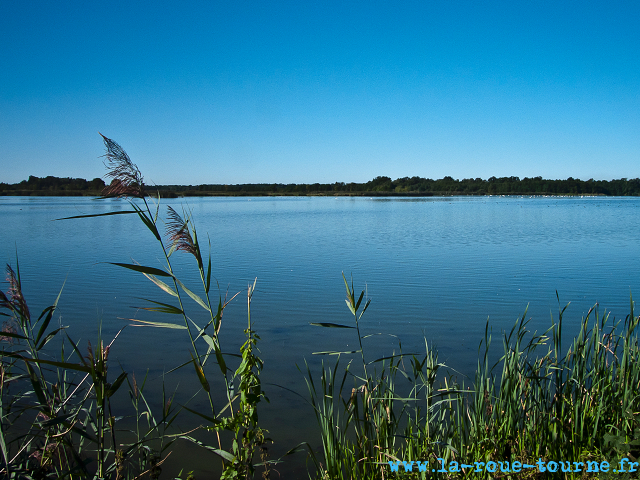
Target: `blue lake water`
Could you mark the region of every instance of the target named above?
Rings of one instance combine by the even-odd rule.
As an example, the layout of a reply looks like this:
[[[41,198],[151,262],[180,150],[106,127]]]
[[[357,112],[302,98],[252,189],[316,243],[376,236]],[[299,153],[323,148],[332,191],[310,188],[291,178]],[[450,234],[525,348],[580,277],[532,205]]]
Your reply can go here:
[[[497,343],[501,330],[510,328],[527,306],[532,328],[544,332],[558,312],[557,289],[561,306],[572,302],[565,315],[565,333],[574,333],[582,317],[596,303],[618,320],[629,314],[629,294],[640,295],[640,198],[512,197],[370,198],[326,197],[246,198],[196,198],[161,201],[160,214],[165,219],[167,204],[190,211],[202,244],[211,241],[213,272],[222,296],[242,291],[257,278],[252,307],[253,326],[261,336],[260,348],[265,361],[264,380],[307,395],[303,377],[295,366],[318,361],[313,351],[355,348],[354,331],[310,327],[311,322],[352,323],[345,301],[342,272],[373,300],[362,321],[363,334],[384,333],[365,340],[369,360],[398,351],[398,339],[404,351],[423,351],[425,338],[439,348],[440,359],[463,373],[474,369],[479,345],[488,317]],[[25,294],[33,313],[52,303],[64,283],[56,321],[69,326],[70,337],[84,341],[96,338],[99,323],[107,340],[132,318],[169,321],[174,319],[137,309],[145,304],[141,297],[168,303],[172,299],[141,275],[112,265],[107,262],[138,263],[163,268],[163,253],[154,238],[134,214],[53,222],[57,218],[130,209],[126,201],[55,197],[0,197],[1,234],[0,259],[15,266],[17,251]],[[118,339],[109,360],[140,376],[147,367],[155,377],[188,359],[188,340],[174,331],[127,327]],[[300,441],[300,432],[312,424],[312,413],[300,398],[276,386],[266,386],[272,402],[265,410],[266,422],[284,451]],[[223,320],[223,350],[237,352],[246,323],[246,294],[241,294],[226,308]],[[196,292],[200,281],[191,256],[179,251],[173,258],[178,276]],[[193,371],[182,370],[169,380],[185,391],[198,383]],[[189,314],[197,322],[205,323],[204,311],[191,301]]]

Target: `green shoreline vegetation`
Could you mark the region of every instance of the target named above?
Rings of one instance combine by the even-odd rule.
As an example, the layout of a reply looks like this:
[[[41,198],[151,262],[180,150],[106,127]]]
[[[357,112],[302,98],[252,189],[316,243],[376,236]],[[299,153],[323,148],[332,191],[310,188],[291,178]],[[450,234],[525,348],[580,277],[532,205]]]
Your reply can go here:
[[[269,456],[270,435],[261,425],[258,410],[267,397],[259,378],[263,367],[257,347],[260,337],[252,328],[251,301],[255,283],[247,288],[247,326],[243,345],[221,345],[219,336],[229,299],[212,295],[212,256],[205,253],[190,215],[168,207],[161,214],[159,201],[147,198],[141,174],[118,144],[104,136],[111,182],[102,195],[128,198],[131,210],[63,218],[66,222],[117,214],[137,215],[163,253],[164,269],[132,263],[112,263],[154,283],[166,300],[147,300],[144,309],[157,315],[153,321],[133,320],[139,325],[187,336],[191,350],[167,376],[176,371],[197,378],[198,392],[166,392],[163,385],[161,398],[151,398],[145,386],[155,380],[118,369],[108,354],[119,333],[109,341],[99,337],[87,346],[75,343],[65,327],[52,322],[60,296],[35,319],[23,294],[19,266],[7,266],[8,289],[0,292],[0,312],[5,319],[0,337],[0,479],[117,479],[162,478],[162,468],[177,442],[187,442],[213,458],[206,473],[186,473],[199,467],[187,463],[178,478],[210,478],[215,474],[224,479],[279,478],[274,469],[282,469],[291,454],[308,456],[308,479],[368,479],[549,478],[549,472],[528,471],[478,472],[462,465],[572,464],[571,472],[556,471],[551,478],[638,478],[640,450],[640,347],[637,333],[640,322],[630,298],[630,314],[622,321],[612,321],[595,306],[582,321],[575,337],[567,344],[562,329],[567,307],[562,308],[548,330],[540,334],[529,331],[526,311],[510,331],[501,335],[502,353],[496,363],[489,322],[479,348],[475,376],[462,381],[441,362],[426,338],[423,353],[402,352],[383,358],[372,357],[360,328],[371,301],[344,277],[349,322],[311,324],[313,328],[331,328],[343,333],[350,350],[315,352],[325,358],[321,366],[306,364],[300,369],[309,393],[303,397],[318,423],[318,452],[304,439],[278,460]],[[191,255],[200,278],[198,287],[183,284],[171,268],[173,254]],[[435,467],[440,458],[447,471],[391,471],[389,462],[426,462]],[[204,324],[194,322],[189,308],[203,309],[207,317]],[[184,432],[179,425],[185,415],[201,426]],[[596,470],[608,462],[614,470],[626,458],[626,472]],[[117,396],[130,398],[129,408],[111,401]],[[190,407],[195,396],[203,400],[204,410]],[[57,353],[49,350],[55,337],[63,347]],[[575,462],[593,466],[577,472]]]
[[[596,180],[591,179],[586,181],[570,178],[563,180],[551,180],[540,177],[529,178],[509,177],[492,177],[486,180],[480,178],[458,180],[448,176],[435,180],[418,177],[406,177],[393,180],[385,176],[379,176],[366,183],[352,183],[336,182],[332,184],[248,184],[226,185],[217,184],[189,185],[159,185],[152,188],[153,193],[168,198],[196,196],[438,196],[461,195],[593,195],[616,196],[640,196],[640,179]],[[42,178],[29,175],[29,179],[15,184],[0,183],[0,195],[43,196],[98,196],[106,185],[100,177],[89,181],[83,179],[63,178],[49,176]]]

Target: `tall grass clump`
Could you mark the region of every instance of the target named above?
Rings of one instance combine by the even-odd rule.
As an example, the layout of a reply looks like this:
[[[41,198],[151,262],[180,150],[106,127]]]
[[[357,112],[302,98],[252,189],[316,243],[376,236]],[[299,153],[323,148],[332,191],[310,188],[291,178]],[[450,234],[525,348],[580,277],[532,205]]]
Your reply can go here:
[[[318,476],[327,479],[386,478],[390,461],[419,459],[421,455],[436,456],[448,458],[450,446],[438,440],[450,437],[451,425],[444,421],[447,417],[449,396],[456,395],[455,387],[446,383],[439,385],[439,372],[445,366],[438,361],[437,352],[429,349],[425,342],[426,353],[422,355],[400,353],[368,361],[363,343],[369,336],[361,335],[360,322],[370,303],[368,298],[363,306],[364,290],[357,298],[353,286],[343,277],[347,293],[346,304],[354,320],[354,326],[332,323],[313,323],[314,326],[355,330],[359,349],[348,351],[323,351],[316,354],[336,356],[334,367],[328,368],[323,361],[319,383],[312,369],[307,365],[306,380],[312,404],[320,429],[323,448],[323,458],[314,458]],[[341,368],[342,357],[356,354],[360,364],[355,368],[353,359]],[[402,379],[409,384],[401,384]]]
[[[360,330],[361,317],[369,303],[358,313],[364,291],[356,302],[353,289],[345,280],[348,306],[356,326],[324,323],[317,326],[355,330],[360,348],[354,351],[318,353],[338,356],[332,368],[323,363],[320,377],[307,365],[306,379],[322,440],[322,457],[315,459],[318,477],[344,479],[507,477],[519,470],[518,465],[532,464],[535,468],[519,471],[517,477],[548,478],[549,472],[543,473],[536,462],[557,462],[557,472],[551,475],[561,478],[601,477],[611,473],[621,458],[636,462],[640,452],[640,353],[636,331],[640,318],[634,315],[632,299],[630,314],[622,321],[611,323],[608,314],[600,316],[596,307],[590,310],[565,352],[562,347],[562,329],[566,307],[560,310],[557,321],[542,335],[529,331],[526,312],[502,338],[502,354],[497,362],[489,361],[495,354],[491,344],[492,336],[488,321],[478,354],[478,363],[472,381],[460,381],[437,358],[437,353],[425,342],[425,353],[420,355],[401,353],[389,357],[367,360]],[[351,359],[345,366],[341,357],[356,355],[361,363],[356,373]],[[609,461],[612,469],[602,473],[592,462]],[[572,462],[590,462],[580,466]]]
[[[0,337],[2,344],[0,372],[0,446],[2,453],[0,476],[4,478],[87,478],[92,458],[95,463],[95,476],[101,479],[113,473],[119,479],[123,469],[124,451],[115,444],[115,418],[111,412],[111,398],[120,388],[128,375],[122,371],[115,379],[108,375],[108,358],[113,342],[106,344],[99,335],[95,348],[89,343],[84,353],[68,336],[62,340],[59,358],[52,356],[45,346],[65,330],[64,326],[51,327],[51,322],[61,295],[35,319],[31,314],[23,293],[19,264],[15,270],[7,264],[8,291],[0,293],[0,315],[6,317]],[[130,446],[128,452],[136,451],[136,446]],[[65,345],[71,352],[65,352]]]
[[[116,266],[141,274],[158,287],[169,299],[163,302],[148,300],[144,310],[173,317],[178,321],[134,320],[137,325],[184,332],[191,348],[190,357],[171,371],[189,369],[200,385],[200,394],[206,397],[207,410],[189,408],[187,400],[177,408],[174,396],[164,393],[159,403],[147,398],[144,389],[147,378],[140,384],[123,371],[115,379],[108,373],[108,357],[113,341],[107,345],[100,337],[93,348],[90,342],[86,353],[67,336],[63,341],[59,358],[44,353],[43,347],[66,328],[49,328],[58,300],[33,321],[23,295],[19,272],[8,267],[9,290],[0,295],[1,314],[8,317],[2,333],[3,347],[0,374],[0,447],[2,454],[0,478],[139,478],[143,475],[159,479],[162,464],[170,454],[172,444],[177,440],[189,442],[218,456],[221,479],[252,478],[257,467],[268,479],[270,461],[266,458],[267,433],[258,423],[258,404],[267,398],[261,386],[260,375],[263,365],[256,347],[259,337],[252,328],[250,304],[255,285],[248,285],[246,340],[237,354],[223,353],[220,338],[224,310],[230,300],[212,297],[212,263],[210,253],[204,256],[202,245],[190,216],[167,206],[166,221],[161,219],[159,196],[155,205],[150,203],[140,171],[117,142],[102,136],[106,147],[105,164],[112,180],[103,193],[104,197],[120,197],[129,200],[130,210],[69,217],[65,220],[121,214],[136,215],[158,244],[164,263],[163,268],[130,263],[111,262]],[[112,415],[111,398],[126,381],[135,415],[135,428],[124,435],[128,442],[122,440],[118,426],[124,416]],[[186,286],[174,273],[171,256],[181,251],[193,258],[200,278],[200,291]],[[196,434],[176,429],[176,417],[191,412],[203,424]],[[207,314],[204,323],[197,322],[187,313],[186,298]],[[161,412],[151,406],[161,403]],[[213,392],[223,391],[222,398]]]
[[[631,299],[630,314],[621,322],[610,324],[609,315],[599,315],[597,308],[592,308],[582,321],[565,354],[562,349],[562,334],[563,316],[567,307],[560,310],[558,320],[542,335],[532,334],[527,341],[527,322],[524,315],[503,338],[503,355],[497,364],[490,368],[487,358],[491,337],[486,332],[484,361],[478,365],[471,404],[468,408],[468,419],[465,442],[467,457],[486,462],[508,458],[534,461],[538,459],[576,461],[607,459],[627,454],[634,460],[640,451],[629,447],[638,438],[636,429],[640,403],[640,354],[636,329],[640,319],[635,316]]]

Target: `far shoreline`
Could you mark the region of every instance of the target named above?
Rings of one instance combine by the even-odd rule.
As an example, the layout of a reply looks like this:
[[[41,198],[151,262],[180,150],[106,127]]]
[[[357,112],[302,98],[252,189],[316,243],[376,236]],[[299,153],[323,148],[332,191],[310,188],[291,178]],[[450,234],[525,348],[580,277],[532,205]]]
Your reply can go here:
[[[311,193],[289,192],[283,193],[261,192],[185,192],[177,193],[169,191],[157,191],[155,195],[147,191],[147,197],[157,198],[159,192],[160,198],[171,198],[242,197],[343,197],[418,198],[441,197],[499,197],[503,196],[552,197],[598,197],[631,196],[635,195],[608,195],[600,193],[561,193],[509,192],[497,194],[458,192],[381,192],[377,191],[369,192],[317,192]],[[102,197],[101,192],[70,191],[0,191],[0,196],[11,197]]]
[[[436,180],[418,177],[404,177],[393,180],[389,177],[377,177],[365,183],[346,182],[302,184],[262,183],[230,184],[168,185],[143,185],[136,187],[136,191],[142,191],[149,196],[167,198],[192,197],[263,197],[278,196],[387,197],[482,196],[500,195],[521,196],[640,196],[640,179],[595,180],[591,179],[584,181],[570,177],[565,180],[553,180],[540,177],[529,178],[509,177],[492,177],[486,180],[479,178],[458,180],[448,176]],[[39,177],[29,176],[28,180],[13,184],[0,183],[0,196],[88,196],[99,197],[113,185],[107,186],[100,177],[89,181],[78,178]]]

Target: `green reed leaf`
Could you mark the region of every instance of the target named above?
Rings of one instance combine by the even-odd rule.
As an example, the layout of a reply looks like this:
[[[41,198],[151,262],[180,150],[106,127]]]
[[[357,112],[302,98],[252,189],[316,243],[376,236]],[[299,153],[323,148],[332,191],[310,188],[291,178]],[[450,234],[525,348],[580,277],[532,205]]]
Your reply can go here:
[[[365,293],[363,289],[355,306],[355,310],[357,311],[358,310]]]
[[[135,204],[131,203],[132,207],[135,209],[135,213],[137,213],[142,221],[147,227],[154,235],[158,241],[162,241],[160,233],[159,233],[155,224],[151,218],[149,218],[143,210]]]
[[[215,341],[210,335],[202,333],[204,334],[201,335],[202,337],[212,350],[215,349],[216,342]]]
[[[208,392],[210,391],[210,386],[208,381],[207,380],[203,370],[201,366],[197,363],[195,358],[194,358],[192,353],[190,351],[190,354],[192,358],[192,362],[196,371],[196,373],[205,391]]]
[[[76,414],[73,413],[68,413],[70,414],[65,414],[60,416],[49,419],[40,423],[40,427],[43,428],[49,428],[65,422],[74,415]]]
[[[65,331],[65,333],[69,342],[72,346],[74,350],[74,351],[79,358],[83,365],[87,366],[89,369],[89,365],[78,348],[77,343],[72,340],[69,336]]]
[[[225,376],[227,372],[227,367],[220,348],[218,345],[214,350],[216,357],[217,362],[221,371]]]
[[[50,340],[54,338],[56,334],[68,327],[63,326],[55,330],[48,334],[36,348],[36,350],[41,350]]]
[[[112,396],[120,387],[125,379],[126,379],[128,374],[126,372],[122,372],[117,378],[111,385],[107,390],[105,396],[108,398]]]
[[[97,438],[93,437],[89,434],[85,428],[81,428],[76,426],[74,426],[70,429],[80,436],[93,443],[98,443],[98,442]],[[92,459],[88,459],[86,460],[90,460]]]
[[[85,365],[66,362],[55,361],[40,359],[29,358],[18,354],[14,354],[10,352],[4,352],[3,355],[6,356],[19,359],[25,361],[31,376],[32,368],[30,365],[31,363],[40,364],[44,364],[63,368],[68,369],[79,371],[86,373],[91,373],[91,368]],[[32,377],[32,382],[35,378],[37,377]]]
[[[184,405],[180,406],[186,410],[196,415],[213,424],[216,425],[220,423],[220,420],[218,420],[212,417],[206,415],[198,411],[191,409],[188,407]]]
[[[117,211],[98,214],[81,215],[61,218],[55,219],[53,221],[84,218],[97,217],[114,215],[127,214],[131,214],[138,213],[134,210],[130,210],[132,211]]]
[[[40,380],[35,373],[32,366],[27,362],[34,359],[30,359],[15,355],[19,358],[25,360],[27,369],[31,382],[33,388],[39,401],[41,406],[47,405],[47,400],[45,396],[42,388],[40,384]],[[4,354],[8,356],[13,356],[10,354]]]
[[[151,321],[147,321],[135,319],[127,319],[136,323],[130,325],[132,326],[145,327],[165,328],[169,329],[173,329],[186,330],[187,328],[186,326],[182,325],[165,322]]]
[[[135,264],[129,264],[113,262],[109,262],[107,263],[125,268],[146,274],[158,276],[173,277],[170,273],[164,271],[153,267],[149,267]]]
[[[388,360],[392,360],[396,358],[403,358],[405,357],[418,355],[419,354],[411,353],[400,353],[402,354],[398,354],[387,356],[381,357],[375,360],[368,362],[368,364],[370,364],[387,361]]]
[[[37,335],[34,344],[38,344],[41,338],[49,324],[56,306],[52,305],[43,310],[41,314],[36,323],[36,324],[44,317],[45,317]]]
[[[202,338],[204,339],[211,349],[213,349],[215,353],[217,362],[223,375],[226,375],[227,371],[227,367],[220,348],[218,342],[211,336],[203,333]]]
[[[6,445],[4,433],[1,427],[0,429],[0,446],[5,464],[5,465],[9,465],[9,452]],[[8,469],[6,473],[9,473]]]
[[[14,338],[22,340],[28,340],[28,337],[23,336],[19,334],[8,332],[3,332],[0,332],[0,337],[7,337]],[[10,315],[5,315],[8,316]]]
[[[206,279],[206,283],[205,290],[207,294],[209,293],[211,281],[211,273],[212,269],[211,264],[211,242],[209,238],[209,248],[208,261],[208,265]]]
[[[359,319],[363,316],[369,306],[371,302],[371,299],[368,299],[366,302],[364,307],[358,318]]]
[[[142,298],[140,299],[160,306],[156,307],[139,307],[144,310],[164,313],[173,314],[179,314],[180,316],[184,312],[179,308],[172,305],[147,299]]]
[[[221,457],[225,460],[229,462],[233,462],[235,458],[232,454],[224,450],[212,447],[190,436],[183,435],[178,438],[180,438],[189,441],[199,446],[216,454]]]
[[[349,309],[354,316],[356,313],[356,311],[352,302],[350,298],[349,299],[345,299],[345,301]]]
[[[181,288],[197,303],[208,312],[212,312],[208,306],[198,295],[194,293],[186,287],[183,283],[176,279]]]
[[[144,275],[161,289],[167,293],[175,297],[178,297],[178,293],[171,287],[164,282],[160,280],[153,275],[145,273],[142,274]]]

